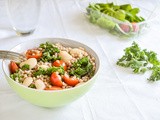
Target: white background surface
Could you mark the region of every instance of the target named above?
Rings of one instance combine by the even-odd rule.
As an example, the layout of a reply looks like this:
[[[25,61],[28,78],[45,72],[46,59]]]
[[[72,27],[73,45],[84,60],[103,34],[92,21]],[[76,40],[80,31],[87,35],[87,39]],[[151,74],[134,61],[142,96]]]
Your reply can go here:
[[[37,29],[31,36],[25,37],[20,37],[16,36],[10,25],[7,15],[4,0],[0,0],[0,49],[4,50],[8,50],[20,43],[33,39],[49,37],[61,37],[70,38],[79,41],[88,45],[92,48],[99,54],[101,61],[101,70],[95,84],[92,88],[88,93],[78,100],[66,106],[57,108],[50,109],[41,107],[35,106],[25,101],[17,96],[13,90],[9,87],[2,71],[1,64],[0,60],[0,120],[160,120],[160,82],[150,83],[147,82],[147,78],[149,77],[149,74],[141,75],[137,75],[133,74],[130,70],[126,69],[116,66],[116,61],[121,57],[123,53],[123,49],[131,45],[134,40],[124,40],[118,38],[111,35],[105,31],[89,23],[83,14],[77,6],[74,0],[42,0],[42,5],[41,14]],[[146,48],[152,50],[156,52],[160,55],[160,23],[159,25],[160,19],[157,19],[154,23],[150,29],[150,31],[135,40],[142,48]]]

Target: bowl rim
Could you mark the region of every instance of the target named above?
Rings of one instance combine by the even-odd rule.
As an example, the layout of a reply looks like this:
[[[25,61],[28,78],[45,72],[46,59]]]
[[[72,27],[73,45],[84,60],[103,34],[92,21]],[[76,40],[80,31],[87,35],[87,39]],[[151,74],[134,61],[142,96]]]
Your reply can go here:
[[[100,70],[100,60],[98,54],[91,48],[87,45],[78,41],[71,39],[67,38],[53,37],[47,37],[45,38],[35,38],[35,39],[33,38],[28,41],[25,41],[18,44],[11,48],[10,51],[11,51],[16,47],[21,46],[21,45],[29,43],[31,41],[38,42],[38,40],[44,40],[44,42],[48,42],[45,40],[49,39],[47,40],[66,40],[72,42],[77,43],[86,47],[92,51],[93,51],[97,58],[97,61],[98,65],[96,66],[97,70],[93,77],[86,82],[85,82],[82,84],[75,87],[65,89],[59,90],[40,90],[27,87],[15,81],[6,73],[5,68],[5,63],[6,59],[3,59],[2,62],[2,68],[3,72],[5,75],[6,76],[13,82],[17,85],[25,89],[27,89],[31,91],[37,92],[56,93],[62,92],[69,91],[80,88],[81,87],[87,85],[87,83],[88,83],[94,80],[97,76]],[[8,83],[8,80],[6,77],[7,81]],[[42,43],[41,41],[40,43]],[[52,43],[54,43],[53,41]]]

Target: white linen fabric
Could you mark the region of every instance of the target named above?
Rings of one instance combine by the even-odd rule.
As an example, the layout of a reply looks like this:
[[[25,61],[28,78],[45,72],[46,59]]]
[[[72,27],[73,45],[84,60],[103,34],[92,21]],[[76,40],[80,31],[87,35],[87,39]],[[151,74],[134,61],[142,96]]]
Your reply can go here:
[[[2,69],[2,64],[0,60],[0,120],[160,120],[160,82],[149,83],[146,78],[150,75],[147,73],[143,75],[136,75],[132,73],[129,69],[122,68],[116,65],[116,61],[123,55],[123,49],[131,45],[134,40],[143,48],[147,48],[156,52],[160,55],[160,47],[159,43],[160,39],[160,30],[159,32],[160,24],[160,19],[155,20],[152,26],[148,32],[142,35],[137,38],[128,40],[123,40],[110,34],[106,31],[100,28],[95,26],[88,21],[85,16],[82,12],[78,7],[75,0],[42,0],[41,9],[40,19],[36,31],[32,35],[25,37],[18,37],[12,29],[8,18],[6,9],[5,0],[0,0],[0,50],[8,50],[20,43],[34,39],[50,37],[56,37],[69,38],[87,44],[97,52],[100,58],[101,62],[101,68],[100,73],[97,79],[95,84],[88,93],[79,99],[72,103],[66,106],[55,108],[50,109],[36,106],[29,103],[20,98],[9,86],[4,76]]]

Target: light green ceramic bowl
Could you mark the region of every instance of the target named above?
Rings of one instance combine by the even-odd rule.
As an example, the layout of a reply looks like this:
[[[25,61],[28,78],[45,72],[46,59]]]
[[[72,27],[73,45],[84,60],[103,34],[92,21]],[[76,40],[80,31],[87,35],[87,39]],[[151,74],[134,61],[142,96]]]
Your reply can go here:
[[[3,61],[2,65],[5,76],[8,82],[11,87],[20,97],[29,102],[35,105],[46,107],[56,107],[65,105],[70,103],[74,101],[84,95],[93,85],[98,74],[100,62],[98,56],[94,51],[86,45],[83,44],[75,41],[62,38],[42,38],[44,39],[32,40],[28,41],[18,45],[11,50],[12,51],[18,52],[21,53],[27,50],[28,49],[33,48],[39,46],[40,43],[43,43],[47,41],[52,43],[56,43],[58,42],[64,45],[64,46],[77,47],[81,47],[85,48],[88,53],[95,57],[96,63],[96,70],[95,74],[90,80],[83,84],[76,87],[62,90],[51,91],[39,90],[34,89],[26,87],[16,82],[12,79],[10,77],[9,67],[8,66],[10,61],[8,60],[3,60]]]

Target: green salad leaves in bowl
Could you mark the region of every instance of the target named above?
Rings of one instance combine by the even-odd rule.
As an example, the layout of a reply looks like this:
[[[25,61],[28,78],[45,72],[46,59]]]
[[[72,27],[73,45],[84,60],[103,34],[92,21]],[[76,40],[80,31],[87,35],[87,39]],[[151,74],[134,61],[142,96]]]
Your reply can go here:
[[[95,24],[107,30],[112,34],[124,37],[131,37],[137,35],[138,35],[144,31],[149,26],[150,22],[154,22],[153,21],[158,15],[159,8],[159,4],[157,1],[157,6],[155,6],[155,4],[152,6],[151,1],[149,2],[143,0],[141,1],[117,1],[109,1],[101,0],[97,1],[91,0],[88,1],[84,0],[80,0],[78,5],[82,8],[83,8],[84,12],[91,23]],[[149,4],[151,7],[145,7],[144,3],[146,6]],[[84,9],[85,7],[85,11]]]

